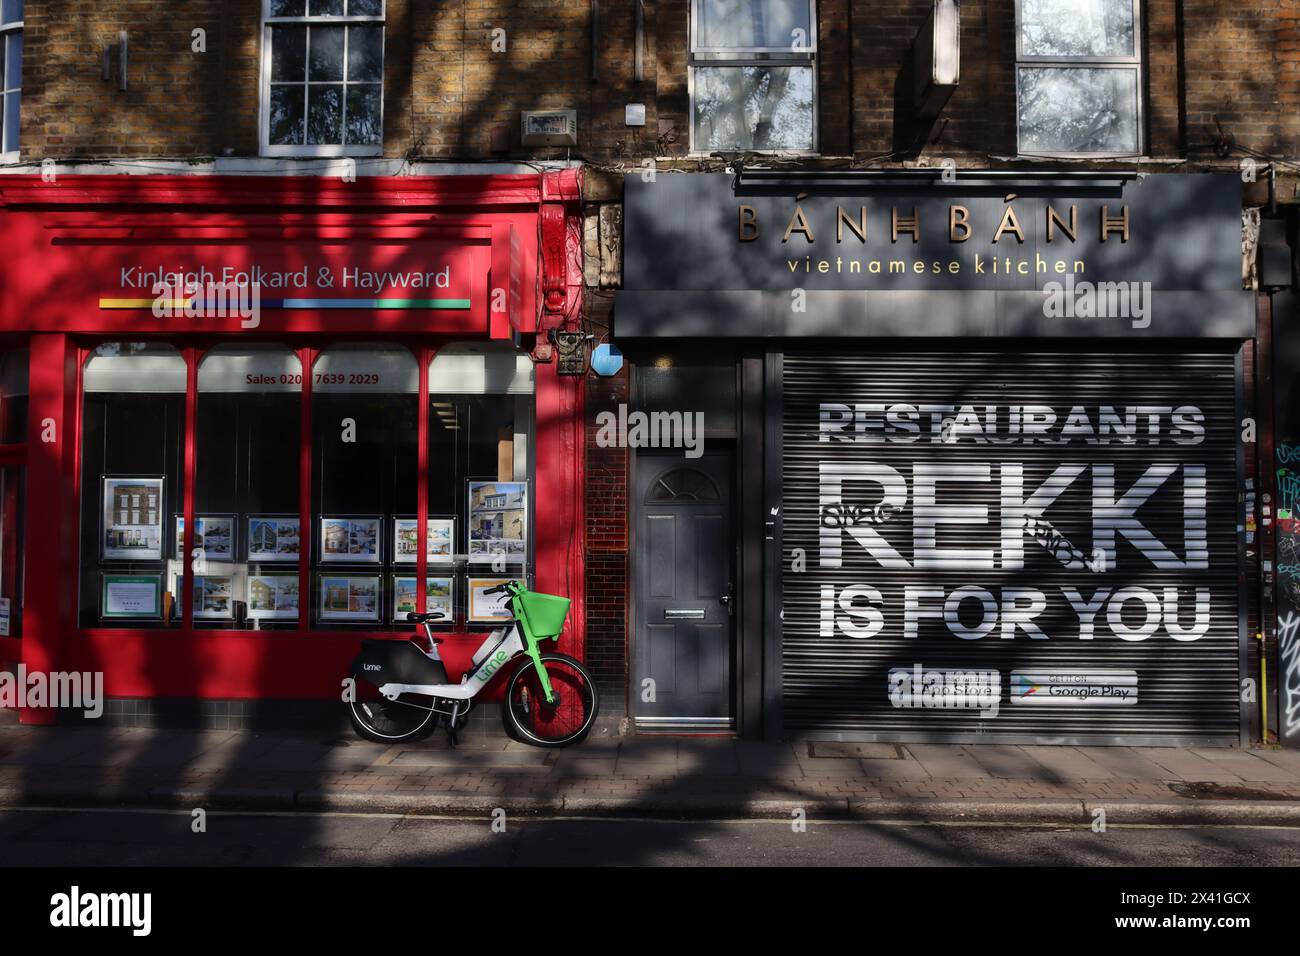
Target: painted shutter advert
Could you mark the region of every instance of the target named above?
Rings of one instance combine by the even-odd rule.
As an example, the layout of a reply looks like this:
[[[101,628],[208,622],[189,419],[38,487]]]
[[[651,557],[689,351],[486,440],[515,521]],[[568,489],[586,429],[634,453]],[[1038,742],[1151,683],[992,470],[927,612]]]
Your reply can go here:
[[[1032,739],[1043,742],[1235,742],[1239,734],[1236,397],[1233,353],[1209,350],[1186,354],[939,352],[853,354],[837,351],[784,356],[783,709],[788,729],[854,738]]]

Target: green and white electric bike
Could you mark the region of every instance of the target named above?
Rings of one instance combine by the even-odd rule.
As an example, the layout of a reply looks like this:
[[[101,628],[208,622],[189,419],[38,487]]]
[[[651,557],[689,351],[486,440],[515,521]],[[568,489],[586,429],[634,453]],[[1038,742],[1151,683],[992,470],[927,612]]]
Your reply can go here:
[[[540,649],[544,639],[558,640],[569,609],[570,599],[528,590],[515,580],[487,590],[485,594],[507,593],[506,605],[513,616],[512,624],[492,630],[473,655],[471,665],[459,683],[450,681],[437,647],[444,639],[434,634],[430,625],[446,617],[441,612],[408,614],[406,620],[423,625],[428,651],[413,641],[367,639],[352,666],[352,693],[347,703],[353,727],[360,736],[375,741],[389,743],[413,740],[434,731],[440,718],[446,718],[449,739],[454,747],[457,733],[466,722],[476,696],[500,673],[514,668],[506,683],[501,715],[507,731],[513,738],[535,746],[553,748],[579,743],[589,734],[598,710],[598,693],[591,675],[579,661],[567,655]]]

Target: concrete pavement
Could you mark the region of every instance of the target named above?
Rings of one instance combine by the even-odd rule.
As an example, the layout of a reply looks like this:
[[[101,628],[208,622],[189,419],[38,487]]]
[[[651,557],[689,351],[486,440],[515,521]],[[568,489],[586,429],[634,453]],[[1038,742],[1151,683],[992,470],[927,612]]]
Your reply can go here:
[[[10,726],[0,727],[0,806],[59,805],[380,811],[419,814],[481,814],[498,807],[517,812],[571,815],[722,817],[787,816],[800,810],[810,818],[1091,822],[1100,808],[1111,822],[1244,822],[1300,824],[1300,752],[1280,750],[853,744],[830,742],[746,742],[726,738],[594,737],[574,749],[547,752],[497,737],[469,737],[453,752],[440,734],[419,743],[385,746],[334,733],[254,732]]]

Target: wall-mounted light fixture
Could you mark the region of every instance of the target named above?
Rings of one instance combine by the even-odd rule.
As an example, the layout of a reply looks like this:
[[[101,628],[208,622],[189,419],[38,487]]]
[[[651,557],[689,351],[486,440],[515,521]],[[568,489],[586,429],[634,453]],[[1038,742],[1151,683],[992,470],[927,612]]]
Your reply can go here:
[[[737,196],[760,195],[788,195],[801,192],[813,195],[844,195],[928,193],[937,188],[948,188],[944,167],[893,169],[806,170],[754,169],[740,166],[732,183]],[[1026,195],[1052,195],[1067,190],[1070,195],[1122,195],[1125,184],[1138,179],[1138,171],[1121,169],[1093,170],[1020,169],[989,170],[963,169],[957,183],[962,193],[1003,197],[1010,192]]]
[[[635,0],[634,15],[634,82],[639,83],[644,82],[646,72],[645,68],[646,50],[644,0]]]
[[[124,29],[119,31],[117,43],[118,75],[118,90],[125,91],[128,87],[128,32]],[[106,82],[111,80],[113,75],[113,60],[114,46],[111,42],[103,47],[101,79]]]
[[[917,117],[924,120],[933,120],[939,115],[958,85],[960,72],[960,0],[932,0],[932,10],[914,40],[912,49],[914,66],[913,101]]]

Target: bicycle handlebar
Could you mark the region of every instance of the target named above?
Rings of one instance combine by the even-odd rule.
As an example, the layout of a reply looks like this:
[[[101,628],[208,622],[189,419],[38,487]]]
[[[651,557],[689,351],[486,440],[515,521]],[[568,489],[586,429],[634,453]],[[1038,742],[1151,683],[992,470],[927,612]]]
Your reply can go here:
[[[511,581],[494,587],[486,589],[483,593],[485,595],[490,595],[510,591],[512,586],[517,584],[517,582]]]

